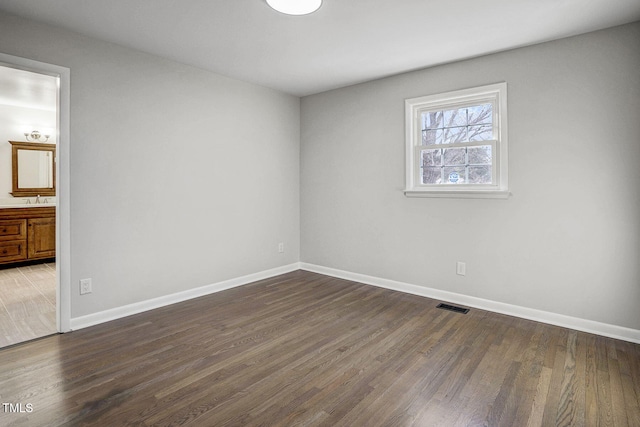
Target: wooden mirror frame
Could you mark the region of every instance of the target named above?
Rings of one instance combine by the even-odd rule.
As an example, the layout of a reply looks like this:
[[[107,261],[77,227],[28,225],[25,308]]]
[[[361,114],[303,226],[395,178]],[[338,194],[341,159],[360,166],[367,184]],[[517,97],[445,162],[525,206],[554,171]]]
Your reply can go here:
[[[47,196],[56,196],[56,145],[54,144],[35,143],[23,142],[9,141],[12,146],[12,182],[13,190],[11,193],[12,196],[17,197]],[[52,153],[52,176],[53,180],[52,187],[42,188],[18,188],[18,150],[48,151]]]

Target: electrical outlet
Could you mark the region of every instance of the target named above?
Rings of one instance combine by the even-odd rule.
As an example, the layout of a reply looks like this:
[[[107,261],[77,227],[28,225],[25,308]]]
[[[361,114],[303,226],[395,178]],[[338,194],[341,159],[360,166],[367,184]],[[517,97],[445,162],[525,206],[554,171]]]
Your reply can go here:
[[[279,243],[278,248],[278,252],[280,253],[284,253],[284,243]]]
[[[456,272],[458,275],[465,276],[466,274],[466,263],[464,262],[457,262],[456,268]]]
[[[80,295],[82,295],[92,293],[92,281],[91,277],[86,279],[81,279],[80,282]]]

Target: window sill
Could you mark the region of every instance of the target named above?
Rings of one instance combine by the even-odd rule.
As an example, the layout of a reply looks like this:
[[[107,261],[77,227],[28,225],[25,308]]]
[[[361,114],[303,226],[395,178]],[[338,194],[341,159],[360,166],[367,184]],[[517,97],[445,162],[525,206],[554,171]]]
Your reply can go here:
[[[479,199],[477,198],[486,199],[507,199],[512,194],[507,190],[404,190],[405,197],[420,198],[472,198]]]

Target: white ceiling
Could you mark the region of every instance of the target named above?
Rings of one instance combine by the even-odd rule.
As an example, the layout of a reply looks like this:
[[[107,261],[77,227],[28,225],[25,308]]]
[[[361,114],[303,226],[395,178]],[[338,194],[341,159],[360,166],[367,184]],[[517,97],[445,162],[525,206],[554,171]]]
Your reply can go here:
[[[325,0],[319,11],[307,16],[288,16],[274,11],[262,0],[0,0],[0,13],[9,13],[69,29],[87,35],[213,71],[221,74],[303,96],[407,71],[574,35],[640,20],[640,0]]]

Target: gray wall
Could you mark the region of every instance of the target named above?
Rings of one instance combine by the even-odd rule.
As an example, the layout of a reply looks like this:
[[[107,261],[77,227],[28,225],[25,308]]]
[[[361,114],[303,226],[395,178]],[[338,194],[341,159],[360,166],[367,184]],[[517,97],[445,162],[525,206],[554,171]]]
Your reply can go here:
[[[640,300],[640,136],[640,23],[397,76],[299,99],[288,95],[75,34],[12,17],[0,16],[0,52],[71,68],[71,265],[72,317],[77,317],[301,261],[631,328],[640,329],[640,315],[635,308]],[[510,200],[414,199],[404,197],[404,99],[501,81],[509,83]],[[76,289],[79,278],[94,279],[94,294],[80,297]],[[467,262],[467,276],[455,275],[455,261]],[[285,254],[277,254],[277,242],[285,242]]]
[[[301,260],[308,263],[636,329],[640,329],[640,188],[640,24],[635,24],[400,75],[303,98],[301,105]],[[508,84],[510,199],[504,200],[406,198],[402,192],[404,184],[404,99],[502,81]],[[467,262],[467,276],[456,276],[456,261]]]
[[[70,186],[71,190],[71,314],[73,318],[297,262],[299,257],[299,99],[282,93],[36,23],[0,15],[0,52],[71,68]],[[80,296],[77,285],[80,278],[93,278],[93,294]],[[285,242],[285,254],[278,253],[278,242]]]

